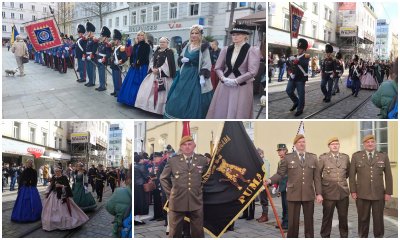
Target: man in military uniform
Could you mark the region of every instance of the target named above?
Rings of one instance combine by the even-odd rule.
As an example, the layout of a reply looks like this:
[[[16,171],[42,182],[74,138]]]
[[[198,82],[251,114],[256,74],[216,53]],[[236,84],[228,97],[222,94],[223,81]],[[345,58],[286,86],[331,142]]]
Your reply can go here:
[[[331,233],[333,214],[336,206],[339,222],[339,230],[341,238],[348,238],[348,222],[349,192],[347,181],[349,175],[350,165],[349,155],[339,152],[340,146],[339,140],[336,136],[328,140],[328,146],[330,151],[319,156],[319,166],[321,174],[323,203],[323,216],[321,229],[320,233],[322,238],[329,238]]]
[[[288,177],[286,174],[279,182],[279,191],[281,199],[282,207],[282,214],[281,225],[282,229],[288,229],[288,206],[286,189],[287,187],[287,181]],[[278,164],[278,170],[286,155],[288,151],[288,150],[285,144],[278,144],[277,147],[277,152],[280,159],[279,163]],[[274,227],[279,228],[278,224]]]
[[[393,182],[390,163],[389,159],[386,153],[376,151],[376,144],[374,135],[368,135],[363,138],[363,144],[364,150],[354,153],[351,160],[349,179],[351,196],[356,201],[358,216],[358,237],[368,237],[370,221],[371,208],[372,208],[373,226],[374,238],[380,238],[384,236],[384,220],[383,218],[385,201],[389,201],[393,192]]]
[[[180,146],[181,154],[171,157],[168,161],[160,177],[160,181],[169,201],[169,214],[168,212],[170,230],[169,237],[182,237],[182,233],[184,218],[186,214],[190,214],[190,223],[191,237],[204,237],[203,224],[203,205],[202,182],[202,175],[206,170],[207,162],[207,158],[194,152],[196,145],[191,136],[185,136],[181,139]]]
[[[360,92],[361,87],[361,83],[360,78],[362,74],[362,67],[360,63],[359,65],[359,59],[358,55],[355,55],[349,69],[349,76],[351,77],[352,83],[352,93],[356,98],[358,95],[359,90]]]
[[[90,169],[88,171],[88,181],[90,185],[91,183],[92,188],[92,192],[96,191],[95,190],[95,178],[97,174],[98,170],[98,168],[97,170],[93,164]]]
[[[308,71],[310,56],[305,53],[308,47],[308,43],[307,40],[300,38],[297,45],[298,52],[298,56],[291,56],[289,59],[289,65],[288,72],[290,76],[287,86],[286,91],[293,103],[293,105],[290,111],[293,111],[297,108],[295,115],[296,116],[302,115],[305,104],[305,82],[308,81]],[[297,97],[294,92],[297,89]]]
[[[107,181],[111,188],[112,192],[113,194],[116,186],[116,182],[117,176],[116,172],[114,168],[111,168],[108,173]]]
[[[280,165],[276,174],[266,181],[270,184],[278,183],[286,174],[288,176],[287,189],[288,211],[289,223],[287,237],[290,238],[298,238],[299,232],[300,209],[303,205],[304,221],[304,232],[306,238],[314,237],[314,224],[313,220],[314,210],[314,200],[321,204],[323,198],[321,194],[321,179],[318,164],[317,154],[306,152],[306,144],[304,135],[298,134],[294,139],[293,143],[296,147],[296,151],[285,156]]]
[[[86,57],[87,73],[89,80],[89,82],[85,84],[85,86],[90,87],[95,86],[96,76],[96,63],[93,61],[96,61],[96,53],[98,46],[98,39],[96,39],[94,35],[95,30],[95,26],[92,23],[88,22],[86,24],[86,31],[88,32],[88,36],[87,37],[88,41],[86,47]]]
[[[339,51],[336,55],[336,59],[334,62],[335,75],[333,81],[334,79],[334,85],[332,91],[332,95],[335,95],[340,92],[339,85],[339,80],[342,75],[343,75],[344,71],[344,66],[342,58],[342,55]]]
[[[100,164],[98,166],[98,171],[95,178],[96,190],[97,198],[99,202],[102,202],[102,198],[103,194],[104,184],[107,178],[106,173],[104,170],[103,166],[104,165]]]
[[[75,54],[74,54],[77,59],[78,65],[79,76],[80,78],[76,81],[81,83],[86,81],[86,52],[87,40],[85,36],[84,35],[86,31],[84,26],[80,24],[77,27],[77,31],[79,36],[76,42],[72,47],[73,51],[74,49]]]
[[[104,25],[101,31],[101,36],[102,38],[99,44],[98,49],[97,59],[98,65],[98,70],[100,86],[94,90],[101,91],[105,91],[106,89],[106,73],[107,63],[111,55],[111,45],[108,40],[110,38],[111,34],[110,30],[105,26]]]
[[[112,70],[112,75],[114,88],[114,92],[110,94],[113,95],[111,96],[117,97],[122,84],[121,71],[122,66],[121,65],[125,63],[128,59],[127,55],[125,51],[125,46],[123,46],[121,42],[122,38],[122,35],[120,31],[116,29],[114,29],[113,39],[114,41],[114,45],[111,58],[110,67]]]
[[[333,47],[329,44],[326,44],[325,48],[326,56],[322,63],[321,73],[322,77],[321,86],[321,90],[324,95],[324,97],[323,101],[327,103],[331,101],[331,97],[333,84],[333,79],[336,74],[335,71],[335,63],[334,65],[335,60],[334,60],[332,55],[333,51]],[[328,89],[327,90],[326,85],[328,85]]]

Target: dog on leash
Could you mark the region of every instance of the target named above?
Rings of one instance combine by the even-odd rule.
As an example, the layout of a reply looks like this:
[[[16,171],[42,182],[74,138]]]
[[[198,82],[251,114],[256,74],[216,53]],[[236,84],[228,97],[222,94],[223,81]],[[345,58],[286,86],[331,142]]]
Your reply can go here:
[[[12,76],[10,75],[14,76],[15,76],[15,75],[18,71],[18,69],[12,70],[6,69],[5,72],[7,77]]]

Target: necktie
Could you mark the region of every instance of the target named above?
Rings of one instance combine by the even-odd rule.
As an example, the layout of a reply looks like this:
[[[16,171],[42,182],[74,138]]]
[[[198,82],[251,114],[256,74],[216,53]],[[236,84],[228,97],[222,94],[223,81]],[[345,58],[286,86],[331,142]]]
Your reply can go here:
[[[369,156],[369,162],[371,165],[373,158],[372,154],[370,151]]]
[[[338,155],[335,155],[336,165],[338,165]]]
[[[304,153],[300,153],[299,156],[300,154],[300,159],[302,164],[304,164],[304,159],[305,161],[304,157]]]
[[[192,157],[188,157],[186,160],[187,163],[189,168],[190,168]]]

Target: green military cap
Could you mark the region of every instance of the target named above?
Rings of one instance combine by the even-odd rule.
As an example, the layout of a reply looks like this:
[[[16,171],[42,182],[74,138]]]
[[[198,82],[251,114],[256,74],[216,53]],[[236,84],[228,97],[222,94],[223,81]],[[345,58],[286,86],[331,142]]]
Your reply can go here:
[[[287,150],[287,148],[285,144],[277,144],[277,151],[282,150]]]

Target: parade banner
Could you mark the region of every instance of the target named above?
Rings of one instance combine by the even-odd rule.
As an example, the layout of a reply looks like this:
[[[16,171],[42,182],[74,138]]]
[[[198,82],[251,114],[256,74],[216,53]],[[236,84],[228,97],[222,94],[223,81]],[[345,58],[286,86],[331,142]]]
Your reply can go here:
[[[16,42],[16,36],[20,35],[19,34],[14,24],[12,27],[11,36],[11,40],[10,38],[11,43],[11,47],[13,44],[15,40]]]
[[[301,21],[302,18],[304,14],[304,11],[299,8],[294,6],[291,3],[290,5],[290,12],[291,20],[290,18],[291,24],[291,32],[292,38],[296,38],[298,37]]]
[[[54,19],[48,19],[46,20],[38,21],[30,23],[25,26],[26,32],[33,46],[36,51],[40,51],[45,50],[62,45],[63,44],[57,27]]]
[[[265,173],[263,169],[263,161],[246,131],[242,122],[230,122],[225,122],[221,137],[216,147],[214,155],[207,173],[203,176],[204,226],[205,231],[214,237],[220,237],[227,229],[242,213],[260,192],[264,190],[263,185],[263,180]]]

